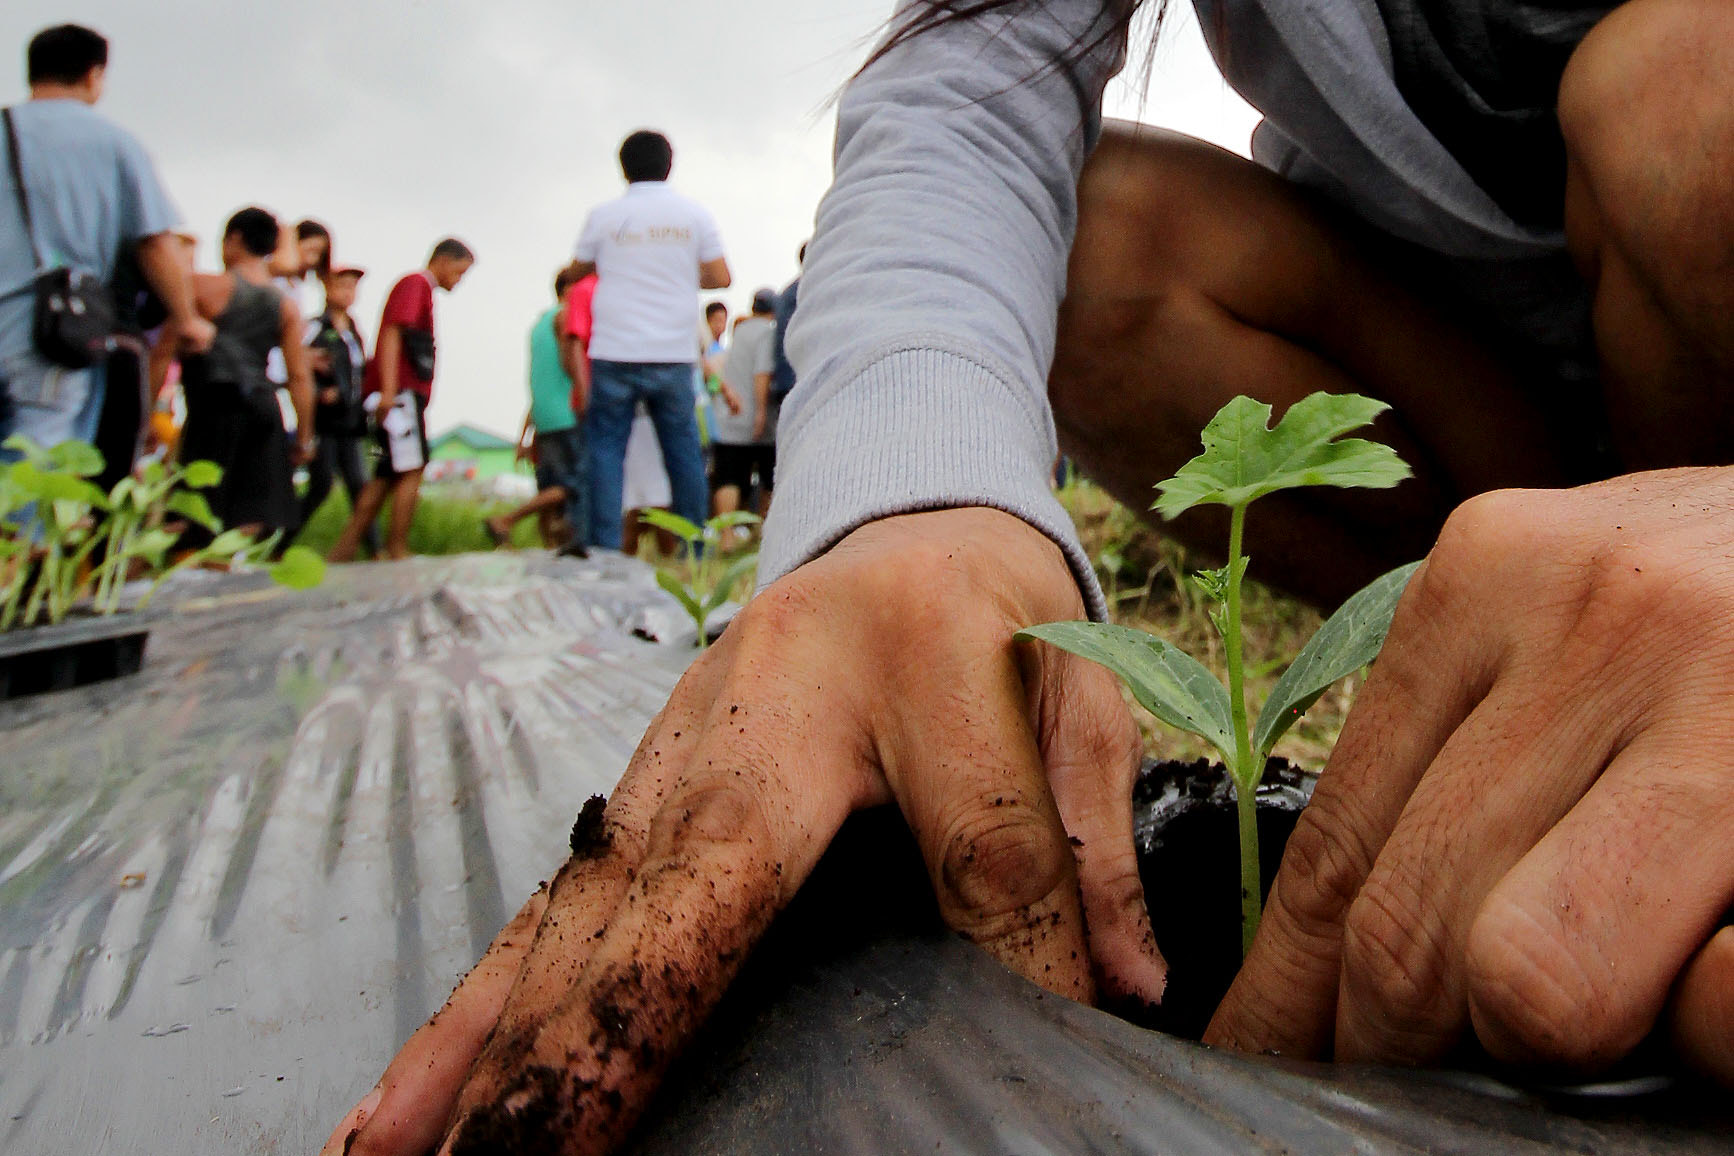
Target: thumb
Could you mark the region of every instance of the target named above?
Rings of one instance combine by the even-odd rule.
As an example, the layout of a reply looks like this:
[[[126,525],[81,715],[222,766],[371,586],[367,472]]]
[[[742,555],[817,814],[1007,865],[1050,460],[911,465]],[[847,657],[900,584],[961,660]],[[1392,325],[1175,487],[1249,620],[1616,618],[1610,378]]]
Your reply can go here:
[[[1670,1016],[1671,1033],[1680,1052],[1703,1073],[1724,1084],[1734,1084],[1734,927],[1724,927],[1709,941],[1678,980]]]

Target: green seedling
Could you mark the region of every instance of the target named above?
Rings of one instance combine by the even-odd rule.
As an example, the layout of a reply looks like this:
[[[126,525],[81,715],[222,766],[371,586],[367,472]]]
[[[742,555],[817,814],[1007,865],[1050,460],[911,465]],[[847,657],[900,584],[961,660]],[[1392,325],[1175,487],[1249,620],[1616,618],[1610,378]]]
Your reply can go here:
[[[1249,950],[1262,913],[1256,794],[1273,746],[1333,683],[1371,663],[1381,649],[1399,598],[1418,564],[1401,567],[1379,578],[1347,600],[1308,643],[1278,681],[1252,726],[1248,705],[1242,627],[1242,584],[1249,562],[1242,549],[1248,507],[1261,496],[1303,486],[1391,488],[1412,475],[1409,468],[1388,445],[1341,436],[1370,424],[1388,406],[1363,396],[1316,393],[1293,405],[1273,430],[1271,407],[1241,395],[1227,404],[1203,430],[1204,452],[1156,487],[1160,496],[1152,508],[1169,520],[1203,504],[1229,507],[1230,525],[1226,566],[1193,576],[1215,607],[1209,616],[1224,640],[1228,682],[1226,689],[1203,664],[1171,644],[1137,630],[1089,622],[1049,623],[1020,632],[1018,638],[1041,640],[1105,665],[1127,683],[1137,701],[1163,722],[1201,737],[1221,751],[1235,792],[1239,824],[1243,950]]]
[[[101,454],[86,443],[69,441],[47,450],[16,434],[4,444],[22,459],[0,470],[0,630],[42,622],[58,624],[85,598],[92,613],[111,616],[120,610],[121,591],[129,575],[138,567],[154,579],[137,608],[144,608],[169,575],[211,561],[257,566],[269,558],[277,539],[256,543],[250,533],[224,530],[199,491],[219,483],[222,469],[207,460],[173,468],[155,462],[146,464],[136,477],[124,477],[106,494],[90,481],[105,467]],[[280,584],[300,588],[316,585],[323,579],[324,561],[305,547],[291,547],[270,571]],[[179,535],[161,527],[167,515],[178,516],[213,533],[213,542],[170,563],[166,560]],[[101,561],[88,566],[100,546]]]
[[[690,567],[690,578],[684,582],[668,570],[658,569],[656,579],[661,588],[677,599],[695,623],[700,650],[709,646],[707,626],[710,616],[728,600],[737,584],[757,567],[758,554],[754,550],[725,560],[720,548],[725,530],[758,524],[762,520],[755,514],[738,510],[709,518],[701,527],[679,515],[660,509],[648,509],[641,514],[642,521],[652,527],[672,533],[684,543]]]

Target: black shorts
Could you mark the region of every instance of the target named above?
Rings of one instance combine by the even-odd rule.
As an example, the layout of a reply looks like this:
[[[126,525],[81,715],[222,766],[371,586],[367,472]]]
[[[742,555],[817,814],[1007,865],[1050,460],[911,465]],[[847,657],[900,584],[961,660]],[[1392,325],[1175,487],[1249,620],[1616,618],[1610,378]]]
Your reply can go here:
[[[744,495],[754,490],[755,474],[758,488],[769,491],[774,488],[775,445],[771,443],[739,444],[713,443],[713,487],[736,486]]]
[[[430,452],[425,419],[425,402],[418,393],[406,390],[398,393],[392,414],[375,413],[374,439],[379,452],[374,471],[376,479],[391,480],[423,470],[427,464]],[[407,425],[394,415],[409,417]]]

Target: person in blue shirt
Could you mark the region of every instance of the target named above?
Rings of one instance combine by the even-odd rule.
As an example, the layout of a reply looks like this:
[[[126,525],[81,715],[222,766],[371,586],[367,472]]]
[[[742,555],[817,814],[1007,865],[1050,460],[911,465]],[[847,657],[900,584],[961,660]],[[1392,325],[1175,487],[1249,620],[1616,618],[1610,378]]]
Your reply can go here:
[[[543,542],[570,556],[587,557],[586,537],[589,520],[589,489],[585,444],[581,419],[588,385],[582,332],[574,332],[571,296],[581,280],[566,268],[555,279],[556,304],[539,315],[530,332],[528,382],[531,403],[520,437],[519,455],[534,457],[538,494],[508,514],[487,519],[485,529],[496,545],[506,543],[516,522],[537,515]],[[557,515],[566,523],[563,534],[554,528]]]
[[[189,354],[209,350],[215,328],[195,311],[190,269],[174,231],[181,221],[142,146],[130,134],[94,111],[104,92],[108,59],[108,41],[90,29],[68,24],[44,30],[31,41],[26,58],[30,100],[10,108],[19,154],[3,135],[0,139],[8,190],[0,199],[0,442],[17,433],[47,447],[72,438],[88,442],[95,438],[106,388],[101,364],[75,370],[54,364],[40,354],[33,341],[34,283],[40,267],[66,267],[111,283],[121,259],[130,252],[168,314],[162,337]],[[23,191],[10,177],[14,161],[24,180]],[[27,233],[22,192],[27,195],[32,228]],[[0,461],[12,460],[15,454],[0,448]]]

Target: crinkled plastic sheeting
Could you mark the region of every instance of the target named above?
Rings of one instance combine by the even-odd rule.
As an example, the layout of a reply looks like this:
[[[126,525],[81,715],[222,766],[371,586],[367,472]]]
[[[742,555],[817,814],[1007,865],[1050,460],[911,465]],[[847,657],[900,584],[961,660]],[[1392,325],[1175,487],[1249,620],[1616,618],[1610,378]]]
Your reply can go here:
[[[610,787],[693,651],[632,636],[676,634],[681,618],[644,568],[615,557],[580,564],[526,554],[337,569],[322,589],[299,595],[232,578],[187,585],[154,636],[144,674],[118,683],[0,706],[0,1154],[311,1153],[539,880],[555,870],[582,799]],[[634,1146],[643,1153],[1041,1153],[1448,1152],[1700,1153],[1730,1151],[1728,1119],[1691,1094],[1612,1103],[1552,1101],[1485,1081],[1291,1064],[1220,1053],[1151,1033],[1042,993],[938,929],[921,866],[894,815],[858,816],[746,971],[698,1045],[676,1068]]]
[[[609,791],[694,650],[639,641],[631,630],[676,624],[680,614],[643,566],[616,556],[585,563],[500,554],[335,569],[320,590],[292,594],[256,579],[192,581],[169,593],[179,604],[154,629],[143,674],[114,683],[0,704],[0,1154],[314,1153],[338,1117],[562,857],[573,819],[586,796]]]

